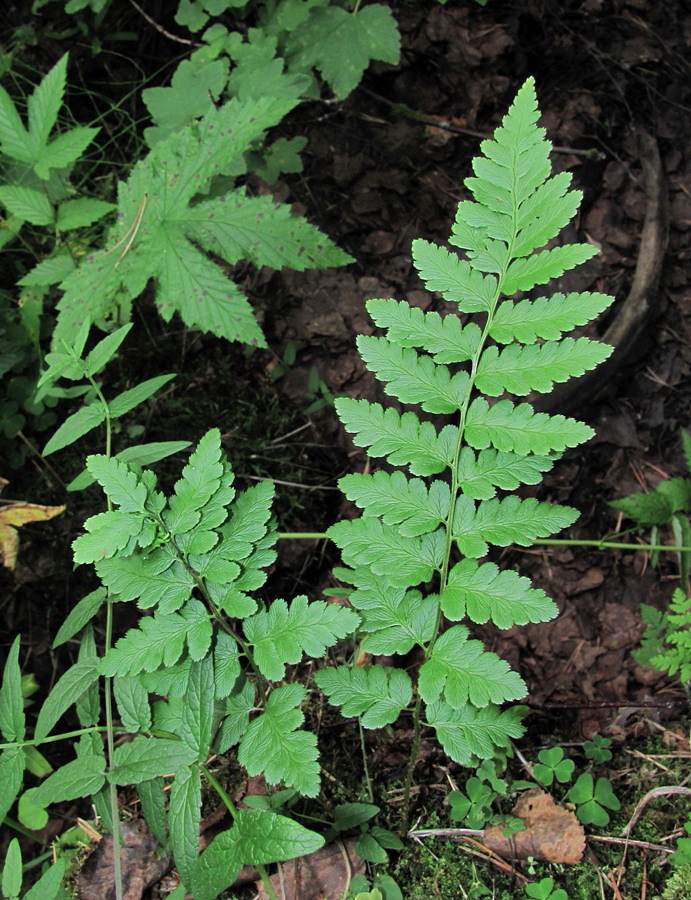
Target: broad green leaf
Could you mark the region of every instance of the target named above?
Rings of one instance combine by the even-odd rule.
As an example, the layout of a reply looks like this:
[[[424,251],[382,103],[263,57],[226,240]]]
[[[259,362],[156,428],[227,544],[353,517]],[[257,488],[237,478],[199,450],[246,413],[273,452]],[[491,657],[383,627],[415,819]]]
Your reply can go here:
[[[25,725],[24,702],[21,686],[22,677],[19,662],[20,638],[18,634],[14,640],[6,658],[3,675],[2,685],[0,689],[0,731],[7,742],[21,742],[25,736]]]
[[[60,252],[56,255],[43,260],[35,266],[25,275],[17,281],[18,285],[27,287],[34,286],[47,286],[59,283],[74,270],[75,264],[69,253]]]
[[[9,900],[18,900],[22,884],[23,875],[22,870],[22,858],[20,846],[17,838],[13,838],[10,842],[5,857],[2,872],[2,876],[0,884],[3,896]]]
[[[215,706],[214,687],[214,670],[212,658],[209,654],[199,661],[193,661],[190,668],[187,690],[185,694],[180,735],[189,748],[195,752],[197,760],[202,763],[207,759],[212,738]]]
[[[375,817],[380,811],[380,807],[370,803],[352,802],[350,803],[343,803],[336,806],[333,811],[334,819],[334,829],[339,832],[353,829]]]
[[[142,813],[149,828],[162,845],[166,845],[168,838],[168,832],[166,810],[166,796],[163,779],[161,776],[137,784],[137,793],[141,801]]]
[[[138,600],[139,608],[147,609],[158,603],[160,614],[175,612],[190,598],[194,584],[194,577],[181,561],[175,559],[161,549],[152,552],[129,557],[117,556],[111,559],[98,560],[96,564],[97,573],[107,587],[122,601]]]
[[[447,618],[458,621],[468,617],[471,621],[482,624],[490,620],[500,628],[507,629],[515,625],[524,625],[530,622],[541,622],[550,620],[558,614],[558,608],[541,590],[532,588],[528,579],[511,570],[500,571],[494,563],[477,564],[474,559],[464,559],[451,568],[448,582],[440,598],[441,608]]]
[[[348,475],[339,480],[339,489],[369,516],[380,516],[385,524],[398,526],[399,533],[404,536],[418,536],[436,530],[447,518],[450,507],[450,492],[447,483],[438,480],[431,483],[429,487],[420,479],[414,478],[408,479],[403,473],[378,471],[372,475]]]
[[[183,767],[177,771],[171,787],[170,796],[169,824],[171,845],[177,870],[186,885],[191,885],[194,871],[199,857],[199,847],[201,808],[201,787],[199,766]]]
[[[51,204],[46,195],[39,191],[28,187],[4,185],[0,187],[0,203],[4,205],[8,212],[20,219],[36,226],[47,226],[53,224],[54,214]]]
[[[9,812],[21,788],[25,766],[25,757],[22,748],[14,748],[0,752],[0,783],[2,787],[0,794],[0,821],[2,821]]]
[[[360,716],[363,727],[371,729],[380,728],[397,720],[400,714],[412,701],[412,686],[410,678],[404,670],[376,665],[368,667],[355,667],[351,668],[344,666],[324,668],[315,674],[315,679],[332,704],[343,707],[341,711],[344,716]]]
[[[32,799],[35,804],[45,807],[52,803],[86,797],[96,793],[105,782],[104,760],[102,756],[93,755],[80,757],[64,765],[47,778],[35,791]]]
[[[195,761],[195,754],[185,742],[166,738],[148,738],[140,735],[130,742],[116,747],[114,757],[114,767],[108,774],[108,780],[115,784],[138,784],[166,774],[173,774],[183,767],[192,765]]]
[[[27,892],[24,896],[23,900],[58,900],[62,895],[62,887],[63,879],[65,875],[66,863],[65,858],[59,859],[46,870],[41,877]]]
[[[442,694],[452,708],[461,709],[469,703],[478,708],[486,707],[490,704],[499,704],[505,701],[521,699],[528,692],[525,684],[518,674],[512,671],[507,663],[495,654],[485,651],[481,641],[468,640],[469,632],[462,626],[452,626],[437,639],[427,660],[421,667],[419,677],[419,692],[425,702],[429,704],[439,699]]]
[[[139,627],[126,633],[106,655],[100,665],[101,674],[108,676],[119,674],[136,674],[140,672],[152,672],[162,665],[169,666],[174,664],[181,658],[186,641],[192,660],[203,658],[208,652],[212,636],[212,628],[207,611],[201,602],[192,597],[178,613],[158,614],[140,619]]]
[[[261,865],[288,860],[308,855],[323,846],[325,838],[286,817],[267,811],[239,809],[236,814],[232,828],[217,836],[199,858],[193,876],[193,883],[195,900],[213,900],[234,881],[242,864]]]
[[[370,456],[385,456],[391,464],[396,466],[409,465],[412,473],[416,475],[430,475],[439,473],[452,465],[457,438],[457,429],[453,426],[446,426],[439,434],[430,422],[421,422],[413,412],[407,412],[401,415],[393,409],[385,409],[379,404],[348,398],[338,398],[335,403],[339,417],[347,431],[353,435],[353,440],[356,445],[369,448]]]
[[[361,335],[357,340],[358,349],[368,369],[374,373],[380,381],[387,383],[386,392],[407,404],[419,404],[424,410],[435,413],[456,413],[464,404],[470,383],[468,373],[460,372],[452,375],[447,366],[438,364],[429,357],[418,354],[414,349],[404,348],[383,338]]]
[[[17,816],[21,824],[32,830],[39,830],[45,827],[49,818],[46,808],[42,805],[35,802],[34,796],[38,789],[36,788],[31,788],[24,791],[19,798],[17,810]]]
[[[444,750],[453,760],[463,766],[474,767],[477,758],[483,759],[490,758],[501,748],[507,748],[511,739],[519,739],[524,731],[513,710],[500,711],[496,706],[489,706],[479,709],[469,704],[459,709],[455,709],[442,700],[427,706],[426,717],[428,724],[433,727]]]
[[[223,699],[231,694],[241,673],[238,644],[230,635],[219,631],[216,638],[216,643],[214,651],[214,693],[217,700]]]
[[[90,473],[103,488],[111,501],[119,506],[121,512],[147,514],[146,503],[148,492],[146,487],[134,471],[125,463],[119,460],[101,455],[92,455],[87,458],[87,467]]]
[[[501,451],[512,451],[520,455],[531,453],[542,455],[554,452],[561,452],[567,448],[576,446],[593,436],[593,429],[577,421],[560,415],[550,416],[544,413],[535,413],[529,404],[523,403],[516,406],[509,400],[500,400],[490,407],[484,398],[479,397],[472,401],[467,415],[465,436],[468,443],[475,449],[485,449],[491,445]]]
[[[151,544],[156,538],[156,528],[154,523],[142,515],[126,513],[121,510],[111,510],[91,516],[84,524],[87,533],[80,536],[73,541],[73,556],[75,564],[92,563],[115,556],[120,552],[124,556],[129,555],[138,544],[145,547]]]
[[[613,303],[613,297],[598,293],[573,293],[566,295],[557,293],[548,298],[544,297],[516,302],[506,300],[500,304],[492,320],[489,333],[494,340],[502,344],[509,344],[515,340],[527,344],[533,344],[539,338],[552,341],[558,340],[563,334],[594,319]]]
[[[380,60],[394,65],[398,63],[400,52],[400,39],[397,26],[390,9],[382,4],[374,4],[351,12],[334,5],[313,9],[305,24],[293,33],[288,43],[288,56],[291,64],[301,69],[316,67],[332,89],[337,98],[343,99],[358,85],[367,66],[372,59]]]
[[[157,127],[146,131],[145,136],[151,146],[163,138],[188,125],[196,118],[203,116],[218,99],[227,82],[228,74],[228,59],[216,59],[194,60],[187,59],[182,61],[175,71],[169,87],[160,87],[148,88],[142,91],[142,99]]]
[[[42,451],[44,456],[51,454],[75,442],[81,437],[102,423],[105,419],[105,412],[101,404],[96,402],[80,408],[77,412],[67,418],[49,440]]]
[[[514,490],[521,484],[536,484],[540,482],[542,474],[553,466],[556,457],[528,455],[523,456],[510,452],[497,451],[493,449],[485,449],[476,454],[466,445],[460,453],[457,469],[457,477],[462,493],[474,499],[489,500],[495,496],[497,487],[506,490]]]
[[[316,796],[319,790],[319,766],[317,759],[316,737],[310,732],[296,730],[303,722],[304,716],[298,707],[305,697],[305,690],[300,684],[291,684],[274,689],[269,696],[264,711],[250,723],[240,741],[237,759],[250,775],[262,773],[270,785],[282,782],[307,796]]]
[[[70,612],[59,628],[52,645],[55,648],[62,645],[85,627],[98,612],[105,601],[106,595],[104,588],[100,587],[83,597]]]
[[[355,630],[359,622],[359,618],[354,611],[339,605],[316,601],[309,603],[307,597],[302,595],[295,598],[289,606],[284,600],[274,600],[267,610],[259,612],[244,622],[243,627],[247,641],[253,645],[253,659],[261,673],[269,680],[280,681],[285,677],[285,666],[300,663],[303,653],[315,659],[322,657],[326,649]]]
[[[152,723],[148,692],[143,686],[138,676],[118,675],[113,678],[113,689],[123,730],[132,732],[149,731]]]
[[[77,702],[84,693],[99,676],[97,659],[93,658],[78,662],[65,672],[57,682],[44,702],[37,720],[35,730],[35,738],[40,741],[47,736],[60,718],[70,706]]]
[[[91,198],[79,198],[77,199],[64,201],[58,206],[56,227],[59,232],[88,226],[99,220],[116,208],[113,203]]]

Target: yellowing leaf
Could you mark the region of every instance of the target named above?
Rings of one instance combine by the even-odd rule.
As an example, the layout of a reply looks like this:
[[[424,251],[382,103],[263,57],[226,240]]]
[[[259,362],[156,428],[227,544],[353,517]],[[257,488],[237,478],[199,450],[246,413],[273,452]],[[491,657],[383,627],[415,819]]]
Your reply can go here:
[[[16,528],[32,522],[44,521],[52,518],[65,510],[65,506],[47,506],[20,501],[0,505],[0,563],[13,571],[16,563],[19,545],[19,536]]]

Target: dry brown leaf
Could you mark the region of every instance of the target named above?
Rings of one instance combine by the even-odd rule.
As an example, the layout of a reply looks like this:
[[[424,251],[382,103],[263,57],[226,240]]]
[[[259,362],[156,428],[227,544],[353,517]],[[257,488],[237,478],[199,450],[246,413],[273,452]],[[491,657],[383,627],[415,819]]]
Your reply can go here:
[[[365,864],[354,852],[355,840],[348,840],[344,842],[337,840],[313,853],[280,865],[280,872],[271,876],[271,883],[278,896],[287,900],[321,900],[341,897],[347,889],[351,879],[356,875],[365,873]],[[267,900],[268,896],[261,882],[257,882],[258,900]]]
[[[47,506],[19,501],[0,505],[0,563],[11,570],[15,568],[19,544],[19,536],[16,528],[32,522],[47,520],[65,511],[65,506]]]
[[[504,837],[502,825],[488,827],[484,833],[483,843],[490,849],[505,858],[526,859],[531,856],[543,862],[574,864],[580,861],[585,849],[585,832],[574,813],[556,804],[552,796],[537,788],[523,793],[512,811],[513,815],[523,820],[526,826],[524,831]]]

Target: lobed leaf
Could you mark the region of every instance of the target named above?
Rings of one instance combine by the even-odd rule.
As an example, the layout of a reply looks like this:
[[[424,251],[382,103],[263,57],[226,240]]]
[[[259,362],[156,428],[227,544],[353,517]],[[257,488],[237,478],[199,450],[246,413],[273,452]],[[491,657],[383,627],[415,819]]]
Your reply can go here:
[[[195,761],[195,752],[183,741],[165,738],[147,737],[141,735],[136,737],[130,742],[116,747],[113,762],[113,767],[108,774],[108,780],[115,785],[139,784],[157,777],[174,773],[183,767],[192,765]]]
[[[559,277],[566,271],[589,260],[598,252],[595,246],[588,244],[569,244],[543,251],[526,258],[517,259],[510,264],[501,284],[501,291],[509,296],[519,291],[527,291],[539,284],[544,284],[553,279]]]
[[[407,478],[403,473],[378,471],[372,475],[352,474],[339,479],[339,489],[368,516],[379,516],[386,525],[398,525],[399,534],[406,536],[419,536],[435,530],[446,520],[450,507],[450,493],[447,483],[437,480],[432,482],[429,487],[419,478]]]
[[[557,293],[548,298],[542,297],[532,300],[523,300],[516,302],[505,300],[500,304],[490,324],[489,335],[500,344],[509,344],[515,340],[527,344],[533,344],[538,338],[546,340],[557,340],[565,333],[594,319],[612,303],[614,298],[608,295],[590,292],[579,293],[573,292],[566,295]]]
[[[457,478],[463,494],[478,500],[487,500],[495,497],[497,487],[506,490],[514,490],[521,484],[536,484],[540,482],[542,473],[547,472],[553,465],[556,458],[544,456],[521,456],[511,452],[497,451],[493,449],[485,449],[475,454],[470,447],[465,446],[461,449],[457,469]]]
[[[471,402],[466,419],[465,438],[472,448],[483,450],[492,445],[499,451],[512,451],[519,455],[531,453],[543,455],[579,445],[594,435],[593,429],[580,422],[560,415],[550,416],[544,413],[535,413],[530,405],[526,403],[515,405],[509,400],[500,400],[491,407],[484,398],[478,397]]]
[[[485,275],[474,269],[468,261],[462,260],[456,255],[439,246],[417,238],[412,245],[413,258],[416,267],[428,290],[442,292],[446,300],[457,303],[460,311],[466,313],[489,312],[496,301],[497,293],[497,279],[492,275]]]
[[[517,719],[515,709],[503,710],[491,705],[479,709],[470,704],[466,705],[459,709],[455,709],[441,699],[427,706],[426,717],[428,724],[433,727],[444,750],[453,760],[463,766],[475,767],[477,758],[488,759],[493,757],[498,749],[510,747],[510,739],[519,739],[525,731]]]
[[[377,665],[366,667],[353,667],[341,666],[324,668],[315,673],[315,680],[332,705],[341,706],[344,717],[359,716],[363,727],[369,729],[380,728],[397,720],[401,712],[412,702],[412,684],[410,678],[404,670]]]

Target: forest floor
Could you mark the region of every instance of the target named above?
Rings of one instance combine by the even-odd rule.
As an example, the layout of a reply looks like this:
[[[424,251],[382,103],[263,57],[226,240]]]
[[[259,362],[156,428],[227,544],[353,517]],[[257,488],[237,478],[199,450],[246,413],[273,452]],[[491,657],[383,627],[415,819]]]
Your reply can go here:
[[[440,309],[443,301],[425,291],[412,266],[410,246],[415,237],[444,242],[481,137],[490,135],[525,77],[534,74],[547,135],[555,145],[554,168],[571,172],[585,199],[571,235],[597,244],[602,251],[563,287],[612,293],[622,305],[634,280],[647,206],[640,135],[650,134],[659,151],[668,202],[669,240],[643,335],[591,396],[570,411],[597,430],[594,440],[565,456],[536,491],[538,497],[574,505],[582,514],[566,537],[597,540],[628,526],[606,502],[685,473],[679,434],[691,425],[691,56],[691,8],[683,2],[635,0],[523,0],[519,3],[490,0],[485,8],[462,2],[397,4],[395,14],[404,39],[401,66],[372,65],[360,87],[344,103],[303,103],[278,129],[280,136],[306,135],[303,173],[285,177],[276,190],[358,260],[346,269],[303,273],[235,272],[260,312],[271,351],[246,352],[208,337],[168,329],[144,309],[137,313],[147,325],[122,354],[120,378],[176,371],[174,385],[152,408],[145,426],[148,440],[197,439],[211,426],[220,426],[226,448],[240,478],[275,478],[281,531],[322,531],[340,516],[353,514],[335,487],[340,475],[365,469],[366,457],[344,436],[331,405],[306,413],[313,401],[330,393],[381,400],[355,349],[355,335],[374,332],[364,306],[370,297],[398,297],[424,309]],[[642,637],[641,602],[664,609],[679,579],[675,556],[664,553],[653,570],[646,552],[545,545],[505,556],[558,603],[561,615],[551,623],[504,630],[479,627],[479,636],[521,673],[529,688],[529,740],[533,746],[577,744],[597,733],[614,740],[620,782],[655,787],[655,763],[644,777],[624,751],[669,754],[689,759],[688,707],[680,684],[636,663],[631,654]],[[30,669],[45,684],[70,663],[48,650],[57,625],[81,594],[81,577],[68,569],[69,545],[94,499],[87,493],[69,519],[25,528],[15,574],[4,577],[4,626],[31,639]],[[268,587],[273,596],[317,595],[333,583],[334,550],[326,541],[284,541]],[[462,897],[453,884],[460,876],[444,856],[445,882],[426,853],[418,850],[394,871],[407,896]],[[416,778],[419,788],[415,819],[427,827],[440,814],[434,792],[448,780],[438,752],[423,742]],[[404,729],[367,737],[379,784],[400,783],[410,734]],[[64,493],[52,474],[37,459],[14,476],[5,496],[45,503],[63,502]],[[342,784],[359,783],[363,773],[337,771],[341,732],[323,766]],[[645,897],[630,885],[603,889],[602,896]],[[479,883],[491,884],[494,877],[478,860]],[[492,896],[523,896],[504,887]],[[601,336],[612,318],[596,325]]]

